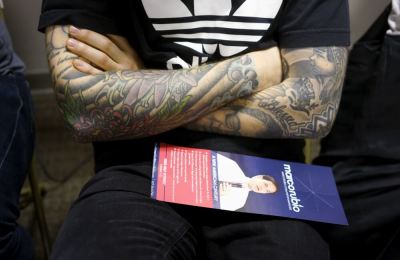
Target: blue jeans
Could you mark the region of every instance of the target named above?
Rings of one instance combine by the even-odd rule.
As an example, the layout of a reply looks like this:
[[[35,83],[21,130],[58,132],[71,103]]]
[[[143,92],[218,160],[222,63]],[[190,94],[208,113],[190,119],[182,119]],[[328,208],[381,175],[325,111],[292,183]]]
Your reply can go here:
[[[33,152],[34,132],[30,91],[24,78],[21,74],[16,76],[0,76],[0,259],[4,260],[9,259],[32,259],[33,255],[31,236],[15,222],[20,214],[19,207],[19,202],[20,192],[28,171]]]

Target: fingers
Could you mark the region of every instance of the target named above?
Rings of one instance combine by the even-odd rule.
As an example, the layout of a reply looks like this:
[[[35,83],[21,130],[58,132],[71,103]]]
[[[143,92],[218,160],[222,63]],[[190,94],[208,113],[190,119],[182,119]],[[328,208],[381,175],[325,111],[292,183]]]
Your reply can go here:
[[[74,67],[81,72],[87,74],[98,74],[102,72],[102,71],[96,68],[88,63],[84,61],[79,59],[76,59],[72,62]]]
[[[127,39],[121,36],[115,35],[111,35],[111,34],[107,36],[121,49],[121,50],[127,54],[126,56],[121,59],[122,64],[125,64],[124,68],[128,69],[137,70],[145,68],[140,58],[137,53],[131,46]]]
[[[120,68],[119,64],[118,64],[110,57],[101,51],[75,39],[71,38],[70,37],[67,41],[67,48],[72,52],[80,57],[81,57],[89,61],[98,67],[102,69],[107,71],[114,70],[119,70]]]
[[[72,37],[67,40],[67,47],[69,50],[83,59],[103,70],[138,70],[144,67],[139,57],[135,51],[124,37],[115,35],[109,35],[105,36],[89,30],[75,28],[77,27],[69,26],[69,35]]]
[[[125,55],[121,49],[111,40],[105,36],[96,32],[84,29],[79,29],[73,26],[70,26],[69,31],[70,35],[74,38],[80,41],[101,51],[106,54],[112,59],[118,63],[123,59]]]
[[[116,35],[109,34],[108,36],[112,41],[115,44],[123,51],[130,54],[135,52],[130,45],[128,41],[124,37]]]

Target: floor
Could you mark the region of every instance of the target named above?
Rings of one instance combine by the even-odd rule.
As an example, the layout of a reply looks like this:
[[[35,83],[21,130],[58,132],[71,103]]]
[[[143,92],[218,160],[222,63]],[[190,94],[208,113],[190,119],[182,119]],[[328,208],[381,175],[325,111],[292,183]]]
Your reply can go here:
[[[36,134],[36,147],[33,167],[34,173],[39,181],[39,187],[43,196],[43,203],[51,240],[53,242],[66,214],[71,204],[78,195],[81,188],[93,174],[92,148],[90,144],[78,144],[74,142],[69,134],[65,129],[55,103],[50,81],[47,75],[36,77],[28,77],[32,90],[33,101],[35,110]],[[34,240],[35,260],[46,259],[44,252],[37,221],[35,216],[30,187],[28,181],[23,188],[21,199],[21,212],[20,223],[30,231]]]

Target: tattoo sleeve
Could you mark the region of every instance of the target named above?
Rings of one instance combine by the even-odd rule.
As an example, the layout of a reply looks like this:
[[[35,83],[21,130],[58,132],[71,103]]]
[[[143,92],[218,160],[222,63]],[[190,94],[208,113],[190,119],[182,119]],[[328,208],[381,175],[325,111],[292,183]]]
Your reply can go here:
[[[328,134],[331,128],[338,110],[347,59],[347,49],[340,47],[325,47],[323,48],[289,49],[282,49],[282,61],[284,69],[284,81],[280,84],[273,86],[248,97],[239,99],[218,110],[191,123],[186,127],[196,130],[233,135],[263,138],[320,138]]]
[[[73,131],[76,138],[81,141],[105,140],[142,137],[157,134],[180,126],[200,117],[204,116],[238,98],[247,96],[261,90],[266,86],[276,84],[280,81],[266,80],[266,75],[260,75],[259,71],[266,71],[265,57],[251,53],[221,62],[183,70],[152,70],[130,71],[112,71],[94,75],[88,75],[78,72],[72,65],[71,60],[78,58],[65,48],[68,37],[68,27],[57,26],[48,29],[46,33],[46,42],[49,64],[55,87],[55,92],[59,107],[68,125]]]

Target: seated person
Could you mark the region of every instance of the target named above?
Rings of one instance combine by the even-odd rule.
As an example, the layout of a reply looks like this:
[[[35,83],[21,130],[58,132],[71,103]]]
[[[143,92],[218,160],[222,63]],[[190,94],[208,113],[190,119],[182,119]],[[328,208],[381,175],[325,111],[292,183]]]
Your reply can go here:
[[[3,10],[1,6],[0,11],[0,99],[0,216],[0,259],[7,259],[29,260],[33,258],[33,248],[30,234],[16,223],[20,213],[19,204],[20,192],[28,172],[33,152],[34,131],[33,122],[30,91],[25,79],[24,74],[25,66],[13,50],[10,36],[3,18]]]
[[[46,0],[43,5],[39,29],[45,31],[49,62],[54,81],[57,101],[67,123],[76,138],[81,141],[94,142],[96,175],[85,187],[69,213],[56,241],[52,258],[57,259],[223,259],[237,258],[262,259],[267,255],[274,259],[329,259],[328,246],[310,225],[302,221],[253,216],[239,216],[232,212],[205,210],[187,217],[188,207],[179,207],[150,199],[150,189],[154,143],[159,142],[297,161],[302,161],[303,138],[324,136],[329,132],[338,109],[349,41],[348,14],[347,1],[343,0],[223,0],[219,1],[159,0],[130,1],[117,4],[113,1]],[[289,249],[282,252],[280,243]]]

